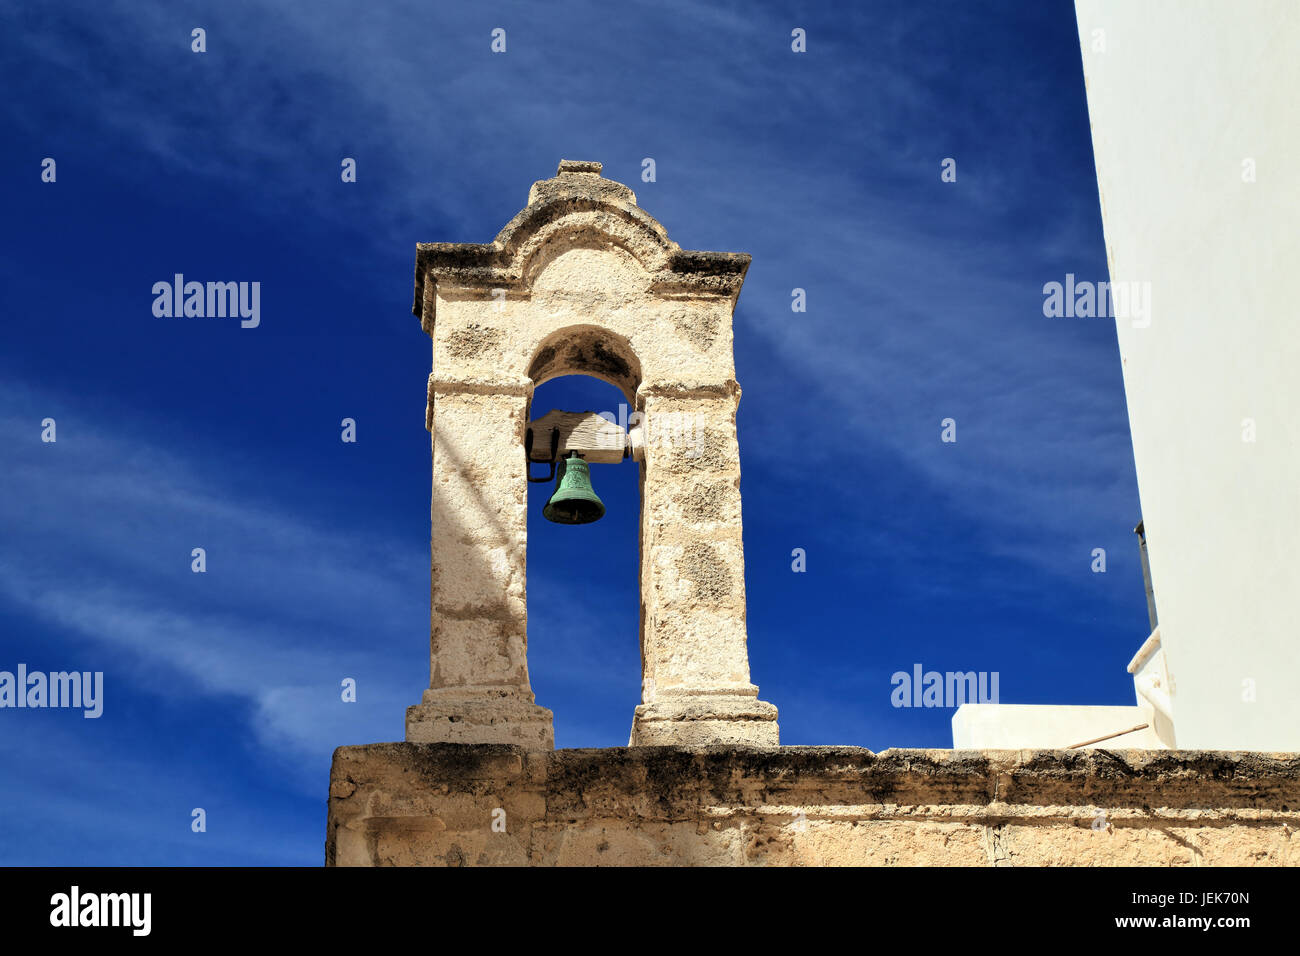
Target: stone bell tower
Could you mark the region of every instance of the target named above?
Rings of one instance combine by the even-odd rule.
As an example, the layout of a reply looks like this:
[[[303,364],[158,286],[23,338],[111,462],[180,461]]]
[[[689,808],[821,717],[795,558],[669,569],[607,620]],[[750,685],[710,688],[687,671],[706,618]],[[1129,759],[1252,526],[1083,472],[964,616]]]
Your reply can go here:
[[[630,745],[778,744],[777,708],[758,699],[748,665],[736,409],[740,394],[734,371],[732,315],[750,259],[742,254],[682,250],[638,205],[630,188],[602,177],[600,163],[561,161],[556,177],[534,183],[526,205],[489,244],[429,243],[417,245],[414,311],[434,344],[425,416],[432,443],[431,685],[406,715],[407,741],[518,745],[531,749],[553,748],[553,713],[535,702],[528,675],[526,601],[527,480],[530,463],[577,451],[592,462],[637,458],[641,471],[640,555],[642,698],[632,719]],[[585,421],[579,414],[530,423],[533,388],[560,375],[586,374],[618,386],[635,412],[633,429]]]

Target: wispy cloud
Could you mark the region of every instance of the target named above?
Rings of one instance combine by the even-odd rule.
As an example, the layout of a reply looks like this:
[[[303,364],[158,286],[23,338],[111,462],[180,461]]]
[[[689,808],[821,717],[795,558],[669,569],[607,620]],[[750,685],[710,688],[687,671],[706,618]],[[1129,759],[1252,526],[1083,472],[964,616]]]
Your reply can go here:
[[[419,696],[426,621],[427,557],[356,529],[324,530],[314,518],[229,492],[231,487],[255,488],[221,462],[220,450],[191,443],[187,460],[142,438],[139,415],[130,434],[64,435],[56,444],[41,444],[33,420],[10,414],[0,420],[0,434],[11,453],[2,482],[0,518],[8,533],[0,561],[0,598],[20,614],[82,646],[88,659],[106,661],[114,694],[122,694],[122,680],[149,694],[172,698],[195,695],[247,701],[245,732],[304,772],[319,772],[320,760],[340,743],[400,738],[402,708]],[[13,409],[54,405],[30,390],[2,386],[0,408]],[[11,633],[5,650],[54,660],[58,648],[34,645]],[[342,703],[340,683],[347,676],[360,681],[358,704]],[[206,549],[207,572],[191,571],[191,548]]]

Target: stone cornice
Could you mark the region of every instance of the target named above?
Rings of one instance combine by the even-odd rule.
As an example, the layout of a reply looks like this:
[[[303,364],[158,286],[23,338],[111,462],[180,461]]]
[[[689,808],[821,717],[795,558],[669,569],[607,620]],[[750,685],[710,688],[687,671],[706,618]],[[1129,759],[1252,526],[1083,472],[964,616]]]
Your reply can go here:
[[[663,226],[638,206],[631,188],[599,176],[600,163],[561,161],[556,177],[535,183],[530,191],[529,204],[511,219],[491,243],[417,243],[413,315],[423,314],[427,279],[456,288],[527,290],[532,282],[528,264],[554,233],[571,229],[594,233],[629,252],[651,275],[651,291],[661,294],[737,296],[751,260],[748,254],[684,250],[671,240]]]

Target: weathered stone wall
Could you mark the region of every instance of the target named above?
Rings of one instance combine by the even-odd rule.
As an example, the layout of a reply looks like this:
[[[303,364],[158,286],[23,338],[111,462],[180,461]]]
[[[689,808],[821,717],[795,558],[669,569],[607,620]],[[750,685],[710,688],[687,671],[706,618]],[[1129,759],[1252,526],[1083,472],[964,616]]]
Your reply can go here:
[[[638,747],[544,752],[518,746],[392,743],[338,748],[332,767],[326,851],[327,865],[1300,865],[1300,755],[1185,751],[986,751],[890,750],[881,754],[845,747],[733,748]]]

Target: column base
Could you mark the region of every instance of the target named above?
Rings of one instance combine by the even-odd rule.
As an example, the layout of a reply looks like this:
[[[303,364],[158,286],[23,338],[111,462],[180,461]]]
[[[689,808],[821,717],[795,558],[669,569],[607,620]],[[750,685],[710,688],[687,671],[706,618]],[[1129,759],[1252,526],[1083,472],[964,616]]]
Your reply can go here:
[[[638,705],[635,709],[629,746],[701,746],[721,744],[737,746],[779,747],[778,711],[775,706],[754,697],[701,695],[659,699],[651,703]]]
[[[407,708],[405,722],[407,743],[511,744],[531,750],[554,750],[553,714],[550,710],[518,697],[478,697],[470,699],[459,699],[440,697],[426,690],[423,702]]]

